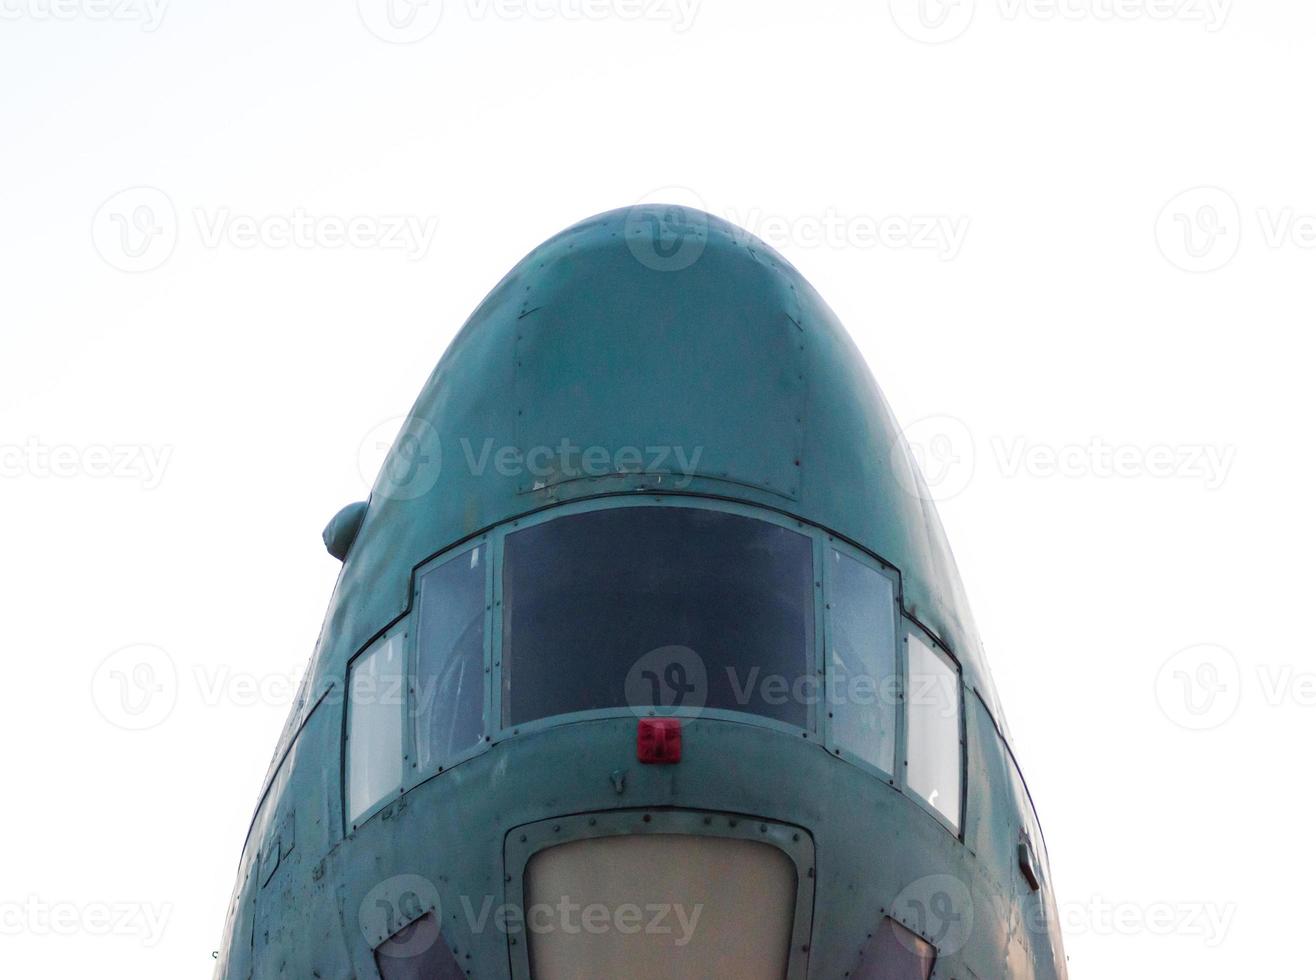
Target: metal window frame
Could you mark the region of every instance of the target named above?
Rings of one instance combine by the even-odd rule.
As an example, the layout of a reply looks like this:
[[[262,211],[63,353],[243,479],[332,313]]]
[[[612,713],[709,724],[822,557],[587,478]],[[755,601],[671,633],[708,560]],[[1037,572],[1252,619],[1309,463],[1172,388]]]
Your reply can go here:
[[[824,543],[823,554],[824,642],[825,735],[825,744],[832,754],[860,768],[894,787],[898,785],[898,776],[903,768],[905,692],[902,652],[904,631],[900,576],[894,568],[854,546],[828,535]],[[893,709],[894,736],[893,740],[892,771],[888,771],[862,757],[852,748],[840,743],[833,730],[834,712],[832,701],[834,682],[830,653],[832,645],[835,587],[833,565],[828,559],[830,550],[855,561],[886,579],[892,587],[892,629],[890,638],[893,655],[893,682],[896,699]]]
[[[400,798],[406,791],[407,766],[411,752],[407,718],[410,700],[407,694],[409,678],[406,672],[409,668],[407,653],[408,648],[409,616],[404,616],[371,640],[348,662],[345,671],[341,778],[342,783],[343,817],[346,834],[353,833],[379,812]],[[374,654],[385,643],[400,638],[402,643],[402,664],[404,672],[401,689],[402,696],[398,711],[401,715],[401,735],[399,748],[402,753],[399,783],[355,817],[351,812],[350,786],[351,764],[351,727],[353,694],[351,682],[354,670],[363,659]]]
[[[563,503],[500,524],[459,542],[414,567],[406,610],[351,657],[345,666],[340,775],[344,836],[349,836],[412,789],[480,755],[504,740],[579,722],[633,716],[636,710],[625,706],[555,715],[516,725],[504,724],[503,623],[504,544],[508,535],[567,516],[601,510],[640,507],[673,507],[707,510],[751,518],[800,533],[810,539],[813,565],[813,648],[809,657],[819,693],[807,706],[807,727],[803,728],[748,711],[682,708],[662,710],[674,717],[700,717],[753,726],[816,741],[840,761],[856,767],[913,800],[958,839],[963,841],[968,807],[966,691],[962,665],[952,651],[905,610],[901,572],[880,557],[819,526],[770,508],[711,496],[645,492]],[[426,573],[479,547],[488,548],[485,579],[485,613],[483,735],[481,742],[443,764],[421,770],[418,765],[415,700],[419,661],[419,636],[410,617],[419,614],[420,580]],[[835,741],[829,699],[834,682],[829,663],[833,585],[828,552],[833,549],[890,579],[895,597],[895,663],[897,692],[894,773],[888,773]],[[355,819],[350,817],[350,680],[357,661],[400,633],[403,638],[405,675],[402,729],[402,782]],[[908,637],[915,634],[953,669],[957,679],[960,780],[959,816],[955,824],[908,786]]]
[[[416,617],[414,628],[410,629],[407,656],[407,704],[404,739],[407,755],[404,771],[404,793],[449,769],[482,753],[489,743],[491,712],[489,679],[494,651],[491,626],[492,615],[490,597],[494,572],[494,555],[498,549],[486,533],[449,549],[419,565],[413,570],[410,596],[411,602],[406,618]],[[419,755],[419,716],[416,685],[420,674],[420,638],[421,582],[427,574],[451,562],[459,560],[482,548],[486,550],[483,590],[484,604],[484,624],[482,657],[481,736],[478,742],[442,763],[421,769]]]
[[[649,834],[749,840],[774,846],[785,854],[795,866],[797,890],[785,980],[805,980],[808,974],[809,952],[813,926],[816,862],[813,837],[806,829],[784,822],[749,818],[737,813],[692,810],[626,809],[579,814],[543,820],[513,828],[504,837],[504,903],[521,911],[521,922],[525,920],[525,878],[531,859],[540,852],[562,844],[607,837]],[[530,970],[529,937],[509,937],[508,948],[512,980],[533,980]]]
[[[707,510],[755,519],[799,533],[810,540],[813,566],[813,650],[808,652],[808,664],[821,692],[823,684],[822,633],[821,535],[815,528],[801,520],[753,505],[690,495],[637,494],[632,496],[588,500],[564,505],[507,523],[494,530],[497,565],[493,595],[495,651],[492,674],[493,700],[499,727],[493,734],[493,744],[508,738],[577,722],[620,717],[636,717],[636,710],[627,706],[603,708],[550,716],[514,725],[507,723],[505,716],[503,657],[503,577],[506,537],[526,528],[538,526],[561,517],[604,510],[643,507],[659,507]],[[807,706],[806,728],[792,725],[752,712],[710,708],[687,708],[663,709],[663,714],[675,717],[701,717],[755,725],[821,742],[819,697]]]
[[[903,714],[902,741],[901,789],[907,797],[914,801],[959,840],[963,840],[967,807],[967,727],[965,714],[966,692],[962,666],[954,654],[916,622],[904,616],[900,649],[902,665],[902,688],[908,695],[909,681],[909,661],[908,646],[910,637],[915,636],[936,656],[953,671],[956,680],[958,745],[959,792],[957,820],[953,822],[918,792],[908,787],[909,752],[908,743],[910,715],[907,696],[902,698],[906,709]]]

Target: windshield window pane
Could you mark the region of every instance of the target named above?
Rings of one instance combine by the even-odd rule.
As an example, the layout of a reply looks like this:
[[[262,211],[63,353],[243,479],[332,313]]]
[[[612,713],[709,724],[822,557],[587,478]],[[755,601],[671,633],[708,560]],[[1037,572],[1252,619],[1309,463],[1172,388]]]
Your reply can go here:
[[[941,652],[931,648],[915,635],[908,636],[907,745],[908,767],[907,780],[909,788],[921,797],[958,829],[960,818],[961,774],[960,687],[957,669]]]
[[[478,744],[482,738],[484,696],[485,548],[479,547],[454,557],[424,573],[420,580],[417,672],[415,689],[416,741],[419,767],[424,771],[449,764],[455,757]]]
[[[833,734],[837,744],[888,774],[893,773],[896,715],[893,682],[895,671],[895,596],[892,581],[865,564],[833,550],[829,602],[831,606],[828,690],[828,704],[833,716]]]
[[[811,664],[814,642],[812,540],[806,536],[768,522],[711,510],[668,507],[613,508],[560,518],[510,534],[504,548],[503,723],[511,725],[569,712],[618,707],[714,708],[755,713],[803,728],[809,724],[809,702],[818,698]]]
[[[371,650],[358,657],[352,667],[349,682],[347,733],[348,804],[350,820],[354,820],[401,786],[402,777],[402,731],[405,671],[404,642],[401,634],[378,641]]]

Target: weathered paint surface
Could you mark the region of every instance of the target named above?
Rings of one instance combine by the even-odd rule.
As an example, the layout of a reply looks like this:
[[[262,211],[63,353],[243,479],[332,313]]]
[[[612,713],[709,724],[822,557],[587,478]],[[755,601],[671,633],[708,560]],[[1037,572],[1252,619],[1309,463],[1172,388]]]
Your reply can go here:
[[[895,422],[859,352],[830,309],[791,265],[757,239],[712,217],[686,212],[674,223],[660,210],[612,212],[581,222],[532,251],[483,301],[438,364],[412,410],[412,440],[394,447],[357,534],[334,537],[350,546],[308,674],[281,741],[243,853],[217,971],[219,977],[375,978],[374,936],[361,917],[375,889],[399,876],[417,876],[436,890],[405,917],[440,909],[444,938],[467,975],[485,980],[525,976],[512,937],[493,927],[473,928],[463,905],[515,900],[520,884],[508,850],[526,828],[574,814],[602,814],[623,832],[653,832],[644,814],[702,812],[707,833],[733,835],[746,817],[799,832],[814,863],[806,939],[792,947],[790,977],[831,978],[854,974],[882,917],[892,915],[939,948],[934,977],[1054,979],[1067,975],[1041,832],[1010,750],[1004,720],[947,542]],[[962,829],[958,836],[901,788],[829,750],[825,719],[810,736],[717,716],[686,720],[682,762],[671,767],[635,764],[635,716],[612,711],[577,723],[504,730],[489,716],[482,749],[445,772],[408,777],[403,793],[356,828],[344,819],[342,765],[346,671],[350,659],[388,628],[407,629],[416,566],[467,539],[496,544],[509,522],[563,507],[616,506],[619,496],[661,505],[697,498],[703,506],[765,509],[873,555],[898,573],[902,613],[954,656],[962,670],[967,781]],[[566,438],[574,447],[667,447],[667,457],[605,476],[583,476],[551,451]],[[535,470],[476,465],[485,446],[539,453]],[[1021,843],[1033,860],[1038,891],[1021,870]],[[939,921],[918,920],[917,908],[936,899]]]

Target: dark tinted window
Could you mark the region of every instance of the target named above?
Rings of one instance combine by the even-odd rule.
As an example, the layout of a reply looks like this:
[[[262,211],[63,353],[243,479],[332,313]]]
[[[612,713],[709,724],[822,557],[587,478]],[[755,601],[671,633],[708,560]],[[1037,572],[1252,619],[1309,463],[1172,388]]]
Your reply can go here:
[[[597,511],[554,520],[508,535],[504,551],[503,704],[505,725],[576,711],[629,706],[705,707],[750,712],[802,727],[808,726],[810,700],[819,698],[811,665],[814,642],[812,541],[806,536],[767,522],[720,512],[688,508],[636,507]]]
[[[479,547],[462,553],[425,572],[420,580],[417,668],[414,699],[416,722],[418,765],[423,771],[450,763],[456,756],[478,744],[483,734],[484,672],[485,579],[486,548]]]

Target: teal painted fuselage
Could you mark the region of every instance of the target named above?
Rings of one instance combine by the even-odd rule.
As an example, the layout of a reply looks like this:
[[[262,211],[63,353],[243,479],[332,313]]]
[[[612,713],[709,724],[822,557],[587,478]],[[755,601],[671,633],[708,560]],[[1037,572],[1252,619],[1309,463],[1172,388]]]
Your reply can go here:
[[[534,250],[489,294],[450,345],[417,400],[366,504],[343,511],[326,530],[326,545],[345,560],[313,660],[281,739],[243,851],[216,974],[226,979],[456,977],[496,980],[631,976],[1056,980],[1067,975],[1044,845],[949,548],[911,454],[858,349],[818,294],[779,254],[743,231],[699,212],[658,206],[606,213],[569,228]],[[640,761],[638,731],[651,717],[679,719],[680,760]]]

